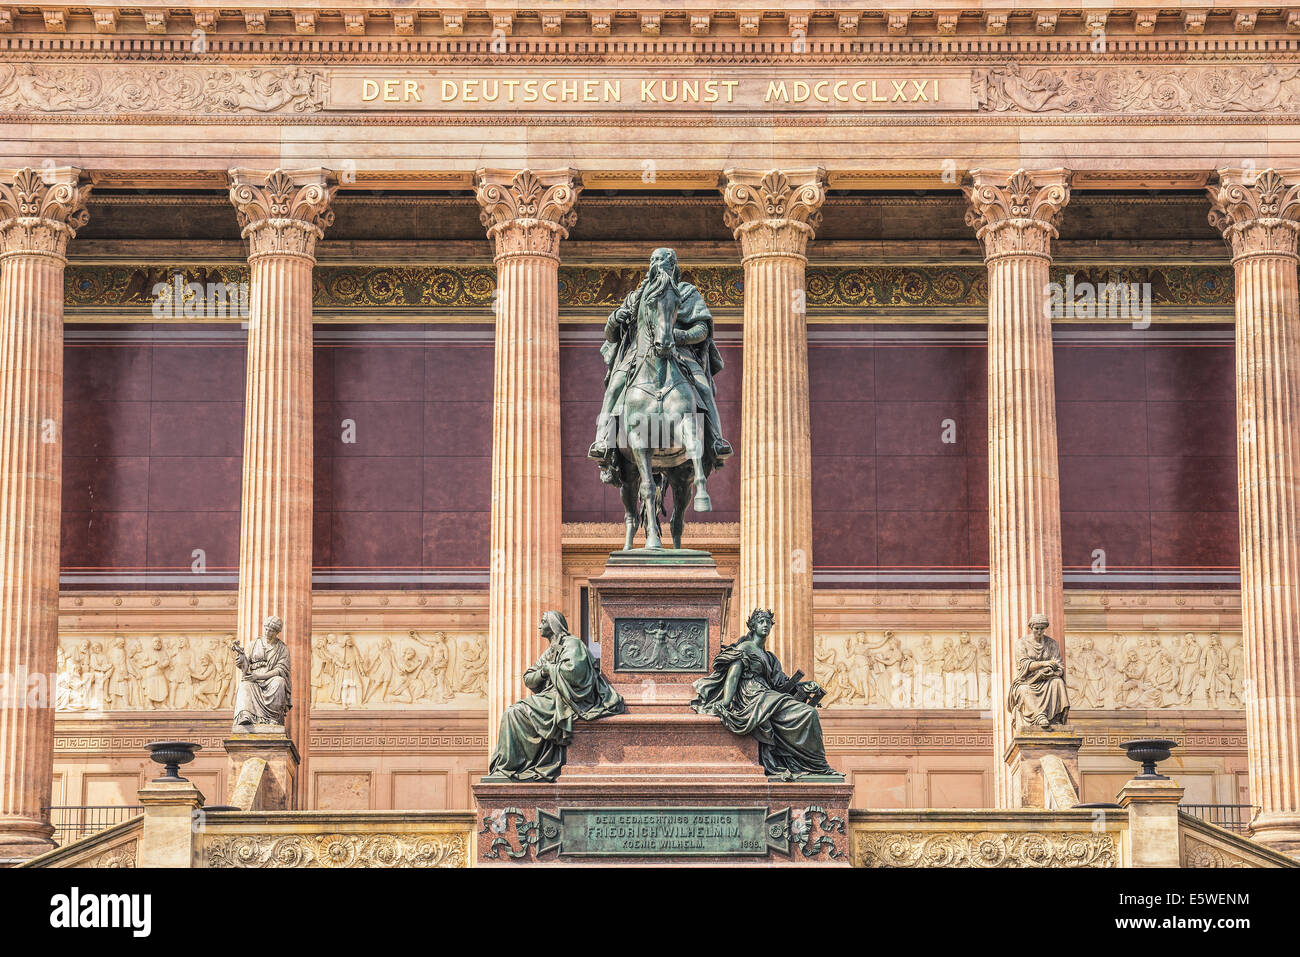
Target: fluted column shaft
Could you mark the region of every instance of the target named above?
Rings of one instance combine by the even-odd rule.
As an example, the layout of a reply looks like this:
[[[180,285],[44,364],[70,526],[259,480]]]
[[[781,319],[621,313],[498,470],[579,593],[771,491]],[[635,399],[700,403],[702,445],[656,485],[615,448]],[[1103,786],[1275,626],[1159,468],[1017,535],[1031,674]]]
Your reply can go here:
[[[826,171],[818,169],[761,172],[727,169],[722,183],[728,223],[741,245],[744,270],[744,296],[739,593],[741,622],[756,607],[770,608],[776,617],[770,645],[789,674],[800,668],[809,676],[814,672],[811,457],[805,278],[807,245],[820,221],[820,207],[825,198]]]
[[[497,275],[495,333],[489,608],[489,742],[495,742],[501,714],[526,692],[521,679],[543,649],[538,626],[544,611],[563,609],[561,534],[561,457],[558,298],[559,246],[577,217],[572,208],[580,187],[574,170],[531,171],[478,170],[475,180],[482,221],[494,243]]]
[[[1001,808],[1014,803],[1004,756],[1015,732],[1006,704],[1015,666],[1014,647],[1034,614],[1047,615],[1055,639],[1065,648],[1058,455],[1055,408],[1052,318],[1047,308],[1051,241],[1056,235],[1054,220],[1068,200],[1068,175],[1063,171],[999,173],[975,170],[967,193],[972,206],[966,218],[984,244],[989,278],[987,350],[988,378],[989,531],[991,662],[991,700],[994,730],[995,802]]]
[[[262,632],[265,619],[275,615],[285,622],[282,636],[290,655],[292,703],[285,725],[302,758],[297,806],[304,806],[308,783],[311,628],[313,477],[313,366],[312,275],[315,243],[332,220],[329,204],[336,188],[324,170],[256,172],[232,169],[230,194],[249,244],[250,283],[241,508],[240,558],[236,634],[245,647]]]
[[[79,185],[79,170],[23,170],[0,173],[0,684],[0,859],[29,857],[53,847],[48,811],[52,789],[58,608],[63,409],[63,279],[67,242],[87,219],[85,201],[90,187]]]
[[[1300,170],[1267,170],[1256,175],[1224,169],[1211,189],[1211,221],[1222,230],[1233,252],[1236,298],[1236,387],[1238,434],[1237,450],[1241,565],[1241,596],[1249,783],[1252,803],[1261,808],[1251,827],[1254,838],[1293,856],[1300,856],[1300,298],[1297,286],[1297,233],[1300,229]]]

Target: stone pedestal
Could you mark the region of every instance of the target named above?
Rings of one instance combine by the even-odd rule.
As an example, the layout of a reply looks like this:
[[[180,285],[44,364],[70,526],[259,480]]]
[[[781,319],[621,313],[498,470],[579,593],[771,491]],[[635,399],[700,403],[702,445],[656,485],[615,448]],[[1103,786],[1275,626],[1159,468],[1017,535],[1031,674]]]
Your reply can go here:
[[[240,782],[240,774],[246,761],[256,758],[265,762],[261,785],[257,792],[255,804],[249,810],[294,810],[298,808],[297,789],[299,762],[299,753],[283,727],[272,731],[241,734],[235,734],[225,739],[224,746],[228,759],[227,779],[230,790],[229,805],[241,806],[236,791]]]
[[[1068,799],[1065,783],[1073,790],[1074,799],[1068,806],[1077,803],[1080,785],[1078,756],[1083,737],[1070,731],[1043,731],[1018,734],[1013,738],[1004,755],[1004,762],[1008,770],[1011,806],[1025,808],[1060,808]],[[1062,770],[1069,781],[1060,781]]]
[[[1129,815],[1130,867],[1180,867],[1178,806],[1185,790],[1170,778],[1137,778],[1129,780],[1119,793],[1118,803]]]
[[[720,574],[709,552],[665,549],[613,552],[603,574],[590,580],[593,636],[600,648],[602,672],[633,710],[689,714],[694,682],[708,673],[711,662],[723,643],[723,631],[728,619],[733,580]]]
[[[155,780],[138,790],[138,798],[143,808],[144,818],[138,860],[138,867],[191,868],[195,863],[195,836],[197,812],[204,806],[203,794],[188,780],[168,781]]]

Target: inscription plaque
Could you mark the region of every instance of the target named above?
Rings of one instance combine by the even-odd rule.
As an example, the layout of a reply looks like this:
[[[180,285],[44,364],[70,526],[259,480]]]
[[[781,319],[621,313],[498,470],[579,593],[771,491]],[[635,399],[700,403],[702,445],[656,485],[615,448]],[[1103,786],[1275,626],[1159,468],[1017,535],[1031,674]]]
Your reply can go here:
[[[682,673],[705,673],[708,660],[708,620],[703,618],[666,618],[617,618],[614,623],[614,672],[651,671]]]
[[[541,813],[544,837],[537,848],[538,854],[553,849],[566,856],[610,856],[629,857],[682,856],[765,856],[772,850],[789,853],[789,809],[770,814],[767,807],[718,808],[714,807],[680,808],[649,807],[645,808],[560,808],[558,818]]]

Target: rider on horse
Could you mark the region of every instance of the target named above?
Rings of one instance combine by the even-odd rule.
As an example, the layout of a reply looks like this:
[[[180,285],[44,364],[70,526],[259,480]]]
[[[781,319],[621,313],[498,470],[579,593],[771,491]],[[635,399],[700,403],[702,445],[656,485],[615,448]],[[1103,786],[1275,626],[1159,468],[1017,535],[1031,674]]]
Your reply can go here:
[[[661,248],[654,251],[645,278],[610,315],[605,326],[605,342],[601,350],[607,368],[604,399],[598,421],[596,437],[589,451],[589,457],[602,463],[602,479],[613,482],[614,455],[617,448],[617,416],[622,398],[635,365],[636,320],[642,295],[647,290],[671,281],[676,291],[678,304],[674,328],[675,361],[695,394],[697,410],[704,413],[707,429],[705,453],[709,458],[708,470],[719,466],[734,450],[721,433],[713,377],[724,365],[713,339],[713,317],[695,285],[683,281],[673,249]]]

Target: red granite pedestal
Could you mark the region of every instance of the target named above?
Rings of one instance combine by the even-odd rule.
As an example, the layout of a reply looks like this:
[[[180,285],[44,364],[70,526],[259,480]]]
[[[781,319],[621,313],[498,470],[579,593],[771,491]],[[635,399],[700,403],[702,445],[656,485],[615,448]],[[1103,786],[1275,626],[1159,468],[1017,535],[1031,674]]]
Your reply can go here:
[[[693,682],[703,676],[722,642],[732,584],[703,552],[688,553],[679,560],[668,550],[660,553],[615,553],[602,576],[592,580],[595,636],[602,650],[602,671],[628,702],[628,713],[592,722],[578,721],[560,778],[554,783],[524,783],[486,777],[472,788],[481,815],[476,858],[479,865],[607,865],[848,866],[847,814],[853,789],[838,776],[780,782],[763,774],[756,740],[732,734],[714,717],[695,714],[689,707]]]

